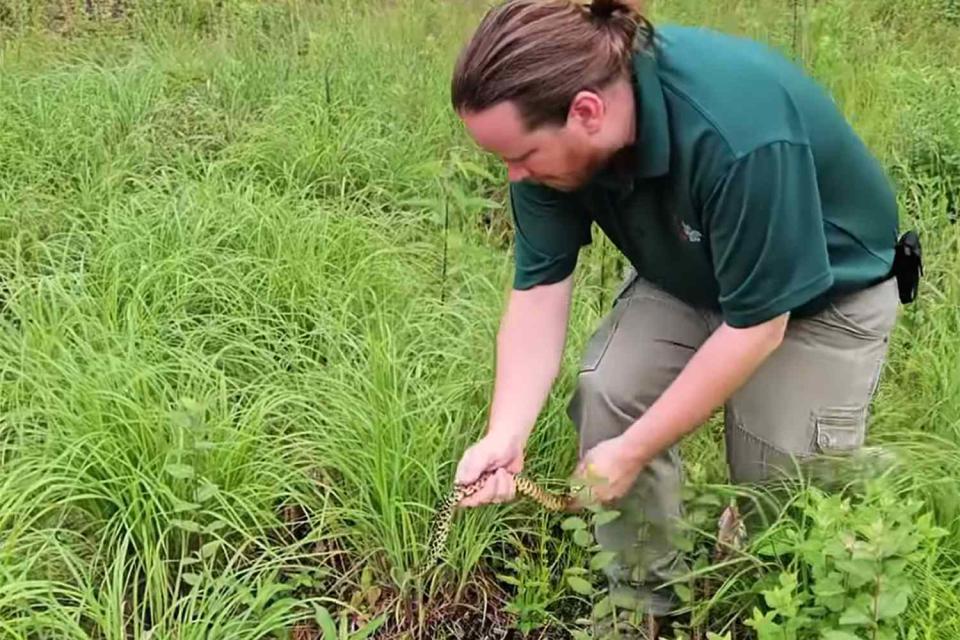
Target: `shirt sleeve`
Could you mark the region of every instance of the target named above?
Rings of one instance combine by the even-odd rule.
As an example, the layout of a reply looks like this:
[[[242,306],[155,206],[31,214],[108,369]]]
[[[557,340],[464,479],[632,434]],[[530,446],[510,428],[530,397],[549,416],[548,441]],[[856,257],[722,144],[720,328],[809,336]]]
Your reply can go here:
[[[510,186],[510,199],[515,231],[514,238],[515,266],[514,289],[527,289],[540,284],[548,284],[560,281],[572,273],[576,265],[580,247],[591,242],[589,215],[576,205],[575,198],[544,186],[526,182],[512,182]]]
[[[778,142],[758,148],[735,162],[720,180],[707,202],[705,213],[713,264],[720,291],[719,301],[725,320],[731,327],[746,327],[755,325],[797,308],[827,290],[833,283],[824,230],[815,166],[809,145]]]

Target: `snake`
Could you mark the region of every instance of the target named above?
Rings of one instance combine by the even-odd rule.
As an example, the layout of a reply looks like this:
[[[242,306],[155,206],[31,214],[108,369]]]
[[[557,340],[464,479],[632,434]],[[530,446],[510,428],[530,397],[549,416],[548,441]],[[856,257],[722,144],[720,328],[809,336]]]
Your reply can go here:
[[[457,504],[462,500],[474,494],[481,489],[489,478],[493,475],[495,471],[486,471],[471,483],[457,483],[441,502],[432,521],[429,548],[430,556],[433,563],[438,563],[442,560]],[[532,479],[522,474],[517,474],[512,477],[516,493],[527,497],[551,512],[572,512],[578,510],[577,497],[573,492],[562,493],[552,492],[545,489]]]
[[[432,521],[429,548],[430,556],[434,563],[441,562],[458,503],[465,498],[473,495],[482,488],[495,471],[485,471],[477,479],[470,483],[457,483],[441,502]],[[579,496],[573,491],[562,493],[551,492],[540,486],[537,482],[522,474],[516,474],[512,477],[516,494],[527,497],[551,512],[576,512],[584,506],[579,502]],[[713,557],[713,561],[721,561],[731,549],[735,549],[741,547],[746,534],[744,524],[738,510],[731,504],[723,512],[718,522],[718,535]]]

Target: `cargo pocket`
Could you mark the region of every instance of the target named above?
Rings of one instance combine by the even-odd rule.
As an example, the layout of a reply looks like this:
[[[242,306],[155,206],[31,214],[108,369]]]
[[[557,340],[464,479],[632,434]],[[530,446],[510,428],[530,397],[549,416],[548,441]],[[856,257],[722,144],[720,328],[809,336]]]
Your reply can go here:
[[[819,452],[825,454],[842,454],[854,452],[862,447],[865,441],[866,429],[867,411],[865,407],[850,406],[842,407],[826,407],[821,409],[815,417],[815,429],[816,445]]]

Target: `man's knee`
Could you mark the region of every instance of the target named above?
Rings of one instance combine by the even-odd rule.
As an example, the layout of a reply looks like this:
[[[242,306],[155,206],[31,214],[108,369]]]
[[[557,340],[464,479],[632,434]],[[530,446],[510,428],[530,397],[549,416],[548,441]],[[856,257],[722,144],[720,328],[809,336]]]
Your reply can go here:
[[[582,371],[578,374],[576,387],[567,407],[567,413],[579,432],[582,446],[585,450],[604,440],[621,435],[641,414],[641,408],[633,406],[631,399],[623,397],[622,386],[615,383],[611,376],[603,375],[603,371]]]

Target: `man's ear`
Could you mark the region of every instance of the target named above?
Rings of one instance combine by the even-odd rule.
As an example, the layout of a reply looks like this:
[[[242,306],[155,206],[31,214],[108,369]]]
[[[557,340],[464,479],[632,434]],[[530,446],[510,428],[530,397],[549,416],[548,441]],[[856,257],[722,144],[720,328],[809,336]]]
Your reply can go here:
[[[606,105],[600,95],[594,92],[585,90],[577,93],[571,103],[568,113],[568,125],[575,124],[589,133],[596,133],[601,127]]]

